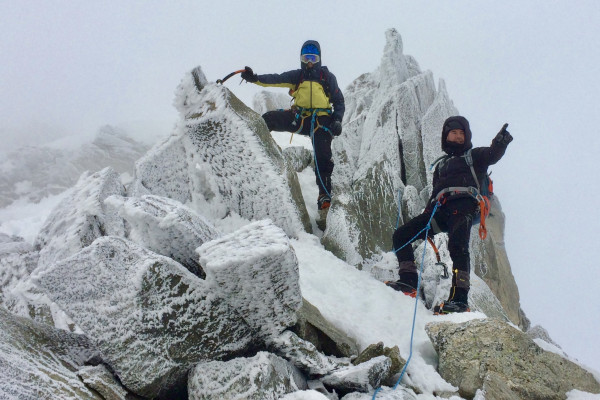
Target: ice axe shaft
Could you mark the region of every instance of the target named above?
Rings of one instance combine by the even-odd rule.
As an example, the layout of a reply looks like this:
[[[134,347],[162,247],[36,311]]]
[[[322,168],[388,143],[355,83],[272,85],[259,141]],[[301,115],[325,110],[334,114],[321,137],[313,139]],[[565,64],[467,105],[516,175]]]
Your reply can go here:
[[[241,70],[237,70],[227,75],[222,79],[218,79],[215,83],[222,84],[227,80],[233,76],[244,71],[246,69],[239,69]]]
[[[443,271],[442,278],[444,279],[448,279],[449,277],[447,265],[441,261],[441,258],[439,254],[439,251],[435,245],[431,237],[427,237],[428,242],[430,243],[435,253],[436,257],[437,260],[436,265],[440,265],[443,267]]]

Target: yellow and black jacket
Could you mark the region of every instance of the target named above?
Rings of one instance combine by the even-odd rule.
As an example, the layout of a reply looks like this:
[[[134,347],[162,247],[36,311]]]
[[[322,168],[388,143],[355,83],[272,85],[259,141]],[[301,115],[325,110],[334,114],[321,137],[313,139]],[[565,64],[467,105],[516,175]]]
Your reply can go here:
[[[265,87],[282,87],[289,88],[291,94],[294,99],[294,106],[303,110],[305,114],[310,113],[315,109],[326,109],[331,110],[333,105],[332,119],[341,122],[344,114],[345,108],[344,98],[342,93],[338,86],[335,75],[319,62],[309,68],[303,64],[301,69],[289,71],[279,74],[269,74],[257,75],[257,81],[255,84]],[[324,115],[328,112],[321,112],[317,115]],[[318,46],[318,42],[314,42]]]

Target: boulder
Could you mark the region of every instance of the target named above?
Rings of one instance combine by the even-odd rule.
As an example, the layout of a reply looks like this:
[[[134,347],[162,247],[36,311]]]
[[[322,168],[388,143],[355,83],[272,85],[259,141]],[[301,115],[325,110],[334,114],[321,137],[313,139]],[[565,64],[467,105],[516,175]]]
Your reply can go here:
[[[197,276],[204,278],[205,274],[198,262],[198,257],[195,249],[204,243],[217,238],[221,235],[208,220],[177,201],[159,196],[148,195],[138,198],[129,198],[114,196],[109,197],[105,202],[109,208],[118,213],[127,223],[128,230],[127,237],[141,246],[177,261]]]
[[[286,148],[282,150],[284,156],[292,166],[297,173],[302,171],[313,163],[313,152],[301,146],[292,146]]]
[[[102,400],[101,396],[87,388],[77,376],[78,369],[87,361],[96,355],[96,351],[86,336],[74,334],[37,323],[28,319],[12,315],[0,306],[0,398],[5,399],[35,400],[42,399]]]
[[[5,235],[0,242],[0,305],[4,303],[6,293],[10,292],[17,284],[21,280],[27,277],[34,270],[37,265],[39,253],[33,249],[32,245],[26,242],[21,238],[14,237],[12,238]]]
[[[127,391],[122,386],[105,366],[101,364],[96,366],[84,366],[77,371],[77,375],[87,387],[97,392],[106,400],[128,400],[138,398]]]
[[[349,359],[343,359],[327,356],[317,350],[313,344],[300,338],[294,333],[290,331],[286,331],[278,337],[271,340],[269,346],[274,352],[289,361],[295,366],[307,374],[312,376],[319,375],[326,375],[331,373],[335,370],[344,367],[349,366],[350,362]]]
[[[380,356],[355,366],[353,365],[338,370],[322,378],[322,381],[326,387],[333,389],[337,392],[342,393],[347,393],[356,391],[363,392],[368,392],[380,386],[381,382],[388,376],[391,366],[391,360],[385,356]]]
[[[262,338],[278,337],[286,328],[295,324],[296,314],[302,303],[299,282],[298,260],[288,238],[283,230],[268,219],[249,224],[230,234],[204,244],[197,249],[200,262],[206,273],[206,282],[216,292],[225,299],[227,303],[243,317],[245,322]]]
[[[473,398],[478,389],[484,389],[486,400],[504,399],[539,400],[564,400],[568,391],[576,389],[591,393],[600,393],[600,385],[588,371],[554,353],[545,351],[523,332],[502,321],[491,319],[467,321],[459,324],[448,322],[434,322],[426,325],[426,330],[439,357],[439,373],[445,380],[459,388],[460,395],[466,398]]]
[[[325,319],[318,309],[305,299],[303,297],[302,306],[297,314],[297,323],[290,329],[294,332],[301,338],[310,342],[315,346],[317,350],[327,355],[338,357],[351,357],[356,356],[359,352],[359,348],[357,343],[342,331]]]
[[[152,194],[171,198],[189,206],[201,214],[219,219],[235,213],[248,220],[270,219],[290,236],[295,237],[300,232],[312,229],[301,192],[296,173],[284,157],[281,150],[272,138],[261,116],[247,107],[223,85],[209,84],[198,66],[184,77],[176,92],[175,105],[180,113],[181,119],[173,135],[149,151],[136,165],[136,176],[130,190],[130,195]]]
[[[370,345],[357,356],[352,362],[353,365],[358,365],[377,357],[382,356],[388,357],[391,361],[391,365],[388,374],[382,381],[384,385],[393,386],[397,381],[393,379],[394,375],[399,374],[406,363],[406,361],[401,357],[398,345],[391,348],[384,346],[383,342],[378,342],[380,343]]]
[[[184,381],[189,368],[201,361],[230,357],[246,350],[251,342],[251,329],[223,299],[211,291],[207,284],[176,262],[145,249],[126,239],[108,236],[100,238],[77,254],[36,275],[35,283],[47,293],[49,297],[63,308],[102,351],[103,359],[112,369],[126,388],[144,397],[159,397]]]
[[[276,400],[288,393],[292,393],[307,388],[306,382],[298,370],[285,360],[275,355],[260,351],[256,356],[249,358],[238,358],[228,361],[214,361],[198,364],[190,373],[188,384],[189,400],[234,399]]]
[[[70,194],[60,203],[53,210],[41,228],[34,244],[35,248],[40,251],[38,269],[43,269],[78,252],[89,245],[99,237],[107,235],[123,235],[124,231],[123,221],[116,214],[109,211],[104,204],[104,200],[111,195],[125,195],[124,188],[120,181],[119,174],[111,168],[107,167],[100,171],[92,174],[83,174]]]

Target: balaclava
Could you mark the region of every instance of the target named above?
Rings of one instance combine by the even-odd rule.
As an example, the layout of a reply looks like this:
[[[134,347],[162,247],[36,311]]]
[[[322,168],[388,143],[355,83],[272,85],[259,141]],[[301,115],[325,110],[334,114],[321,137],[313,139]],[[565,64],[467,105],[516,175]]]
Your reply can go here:
[[[472,133],[467,119],[461,116],[451,116],[444,122],[442,130],[441,145],[443,151],[450,155],[460,155],[472,147]],[[465,139],[463,144],[459,144],[447,142],[448,133],[454,129],[462,129],[465,133]]]

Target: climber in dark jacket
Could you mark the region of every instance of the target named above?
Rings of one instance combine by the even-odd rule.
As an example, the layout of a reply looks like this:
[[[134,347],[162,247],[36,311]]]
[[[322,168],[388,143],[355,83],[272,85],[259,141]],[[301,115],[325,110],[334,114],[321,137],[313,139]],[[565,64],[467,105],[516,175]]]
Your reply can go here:
[[[338,86],[336,78],[326,67],[321,65],[321,50],[318,41],[309,40],[302,45],[300,54],[301,62],[301,69],[289,71],[279,74],[256,75],[249,66],[241,75],[243,79],[261,86],[278,87],[285,87],[290,89],[290,94],[294,100],[293,106],[287,110],[269,111],[262,116],[270,131],[287,131],[311,136],[315,153],[316,163],[315,174],[319,192],[317,203],[320,210],[330,207],[332,189],[331,176],[334,166],[332,159],[331,142],[334,136],[339,136],[342,131],[341,123],[345,110],[344,97]]]
[[[468,294],[470,287],[470,265],[469,244],[471,228],[478,211],[478,204],[473,195],[460,189],[469,188],[477,190],[487,173],[487,168],[501,159],[513,137],[506,129],[507,123],[496,136],[489,147],[479,147],[471,150],[474,170],[479,182],[476,182],[470,167],[464,157],[468,150],[472,148],[472,134],[467,119],[461,116],[452,116],[445,121],[442,129],[441,146],[447,157],[437,164],[433,176],[433,190],[427,206],[422,214],[414,218],[396,230],[393,236],[394,249],[400,249],[396,253],[399,263],[399,280],[388,285],[413,297],[416,295],[418,276],[411,244],[400,248],[425,227],[430,219],[436,203],[441,202],[431,220],[430,236],[440,232],[448,232],[448,248],[453,264],[452,286],[448,300],[440,306],[440,313],[448,313],[468,311]],[[424,231],[418,238],[425,239]]]

